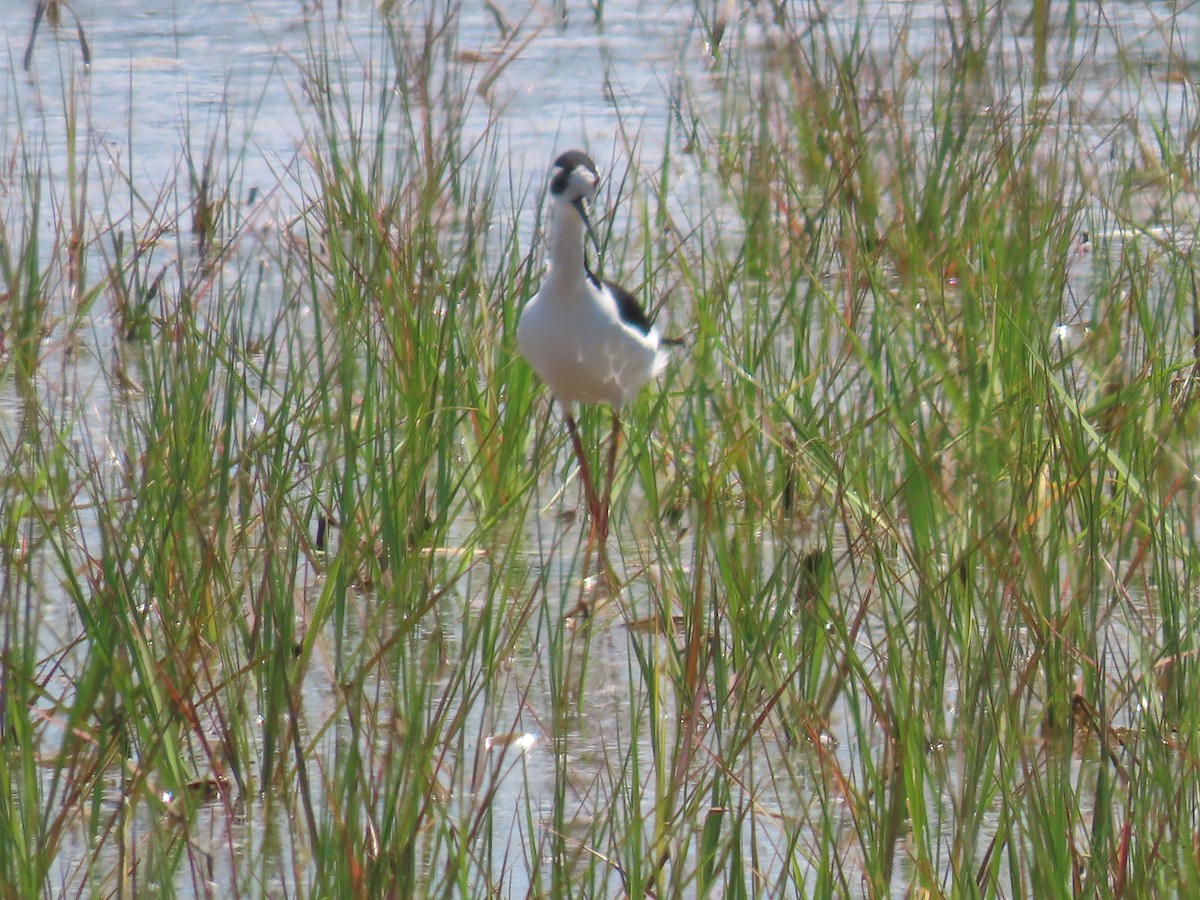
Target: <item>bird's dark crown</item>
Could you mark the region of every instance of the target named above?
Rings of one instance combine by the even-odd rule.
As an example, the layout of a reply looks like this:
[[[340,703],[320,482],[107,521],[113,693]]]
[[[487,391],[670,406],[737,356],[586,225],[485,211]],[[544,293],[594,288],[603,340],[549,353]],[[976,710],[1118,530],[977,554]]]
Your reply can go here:
[[[593,185],[599,181],[598,171],[594,162],[587,154],[580,150],[570,150],[560,155],[555,161],[552,171],[550,190],[553,195],[558,196],[567,191],[570,186],[573,174],[581,168],[590,174]]]

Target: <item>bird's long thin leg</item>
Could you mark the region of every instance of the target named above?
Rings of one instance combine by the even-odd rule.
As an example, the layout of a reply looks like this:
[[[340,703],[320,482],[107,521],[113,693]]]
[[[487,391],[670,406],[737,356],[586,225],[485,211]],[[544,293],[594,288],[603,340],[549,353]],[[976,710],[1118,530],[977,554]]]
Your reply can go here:
[[[584,486],[585,494],[593,529],[600,520],[601,509],[589,466],[576,423],[572,414],[568,408],[565,417],[569,432],[580,469],[580,476]]]
[[[615,464],[618,447],[621,435],[621,425],[619,415],[614,409],[612,419],[612,427],[607,457],[606,476],[606,484],[603,507],[599,521],[600,543],[603,552],[607,544],[608,530],[615,471]]]

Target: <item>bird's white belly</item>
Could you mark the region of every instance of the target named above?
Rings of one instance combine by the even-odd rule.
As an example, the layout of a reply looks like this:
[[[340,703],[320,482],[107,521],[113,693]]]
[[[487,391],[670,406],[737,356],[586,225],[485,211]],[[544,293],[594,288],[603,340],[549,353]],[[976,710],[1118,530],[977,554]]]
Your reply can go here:
[[[588,404],[601,403],[620,406],[661,369],[657,334],[644,335],[622,323],[614,312],[591,304],[547,298],[544,290],[532,299],[521,315],[517,333],[518,349],[560,402]]]

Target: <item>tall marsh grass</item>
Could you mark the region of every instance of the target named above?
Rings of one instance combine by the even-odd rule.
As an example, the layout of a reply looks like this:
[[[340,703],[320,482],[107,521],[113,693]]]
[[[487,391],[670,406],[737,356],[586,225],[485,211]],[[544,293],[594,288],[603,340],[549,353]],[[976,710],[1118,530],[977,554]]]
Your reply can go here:
[[[347,46],[332,18],[311,23],[309,52],[289,73],[305,134],[276,184],[251,193],[241,166],[253,146],[225,116],[188,126],[171,188],[139,184],[137,160],[104,160],[71,74],[43,122],[11,121],[0,156],[0,560],[0,892],[5,896],[945,896],[1188,895],[1200,885],[1196,606],[1200,551],[1195,474],[1198,347],[1194,86],[1184,51],[1197,26],[1193,13],[1157,11],[1157,29],[1135,28],[1139,4],[1095,20],[1074,4],[1065,22],[1000,6],[911,5],[891,20],[806,7],[699,3],[683,58],[708,54],[663,90],[664,138],[648,141],[623,109],[604,191],[605,275],[633,286],[687,347],[630,410],[615,483],[612,556],[620,583],[609,595],[584,578],[587,533],[568,443],[543,389],[514,351],[515,318],[540,278],[541,165],[507,160],[512,123],[490,94],[514,62],[558,28],[496,14],[495,53],[458,46],[461,8],[381,11],[367,45]],[[612,5],[595,4],[563,28],[600,36]],[[581,416],[589,451],[602,454],[603,410]],[[49,120],[64,127],[64,144],[33,139]]]

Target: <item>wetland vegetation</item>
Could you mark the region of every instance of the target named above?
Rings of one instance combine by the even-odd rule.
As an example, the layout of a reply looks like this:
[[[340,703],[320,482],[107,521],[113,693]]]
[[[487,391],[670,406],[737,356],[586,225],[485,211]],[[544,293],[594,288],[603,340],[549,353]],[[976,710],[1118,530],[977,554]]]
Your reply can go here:
[[[1197,401],[1199,363],[1196,9],[1144,0],[1105,4],[862,4],[679,2],[461,6],[452,2],[257,6],[262,41],[272,15],[290,22],[257,82],[184,83],[158,55],[105,68],[113,47],[86,14],[44,21],[21,69],[29,29],[9,30],[0,150],[0,863],[2,896],[1189,896],[1200,890]],[[686,347],[625,413],[609,550],[620,584],[604,597],[582,574],[588,531],[566,429],[514,345],[517,316],[542,276],[542,182],[556,152],[578,144],[600,162],[603,273],[626,284]],[[150,122],[135,111],[165,91],[174,146],[145,148]],[[588,452],[602,459],[606,410],[580,415]],[[196,36],[177,20],[157,26],[192,66]],[[233,23],[246,4],[201,1],[197,15]],[[125,102],[125,127],[113,127],[98,107]],[[144,14],[125,9],[131,35],[153,33]],[[270,106],[267,85],[285,85],[286,109]]]

